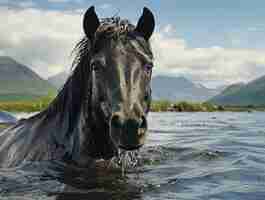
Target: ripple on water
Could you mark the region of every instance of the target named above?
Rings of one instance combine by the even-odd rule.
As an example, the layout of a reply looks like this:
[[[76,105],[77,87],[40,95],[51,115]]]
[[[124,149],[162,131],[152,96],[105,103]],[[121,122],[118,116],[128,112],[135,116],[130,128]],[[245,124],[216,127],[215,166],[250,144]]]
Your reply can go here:
[[[140,150],[136,168],[127,170],[123,177],[119,167],[109,166],[107,161],[98,162],[89,169],[82,169],[60,163],[30,163],[15,169],[0,169],[0,200],[19,199],[23,198],[29,200],[74,200],[95,199],[134,200],[138,199],[145,200],[165,199],[170,200],[192,200],[197,199],[208,200],[265,200],[265,147],[264,143],[265,139],[264,129],[265,119],[265,113],[151,113],[149,120],[150,130],[145,147]]]

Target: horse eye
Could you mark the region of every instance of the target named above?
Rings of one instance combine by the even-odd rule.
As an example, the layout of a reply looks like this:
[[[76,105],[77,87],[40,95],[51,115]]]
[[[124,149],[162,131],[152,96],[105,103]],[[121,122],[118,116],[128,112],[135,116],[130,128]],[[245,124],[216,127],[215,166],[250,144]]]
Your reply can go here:
[[[145,64],[144,67],[145,72],[150,73],[152,71],[153,65],[151,64]]]

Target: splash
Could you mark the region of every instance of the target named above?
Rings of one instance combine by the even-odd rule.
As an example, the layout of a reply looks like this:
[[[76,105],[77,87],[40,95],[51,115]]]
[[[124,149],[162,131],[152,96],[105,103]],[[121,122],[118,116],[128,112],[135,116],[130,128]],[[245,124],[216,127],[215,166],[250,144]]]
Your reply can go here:
[[[131,151],[127,151],[120,149],[118,151],[118,156],[113,159],[112,158],[112,162],[116,165],[121,168],[122,172],[122,176],[125,176],[126,171],[129,169],[137,169],[138,165],[139,167],[139,163],[140,157],[139,150]]]

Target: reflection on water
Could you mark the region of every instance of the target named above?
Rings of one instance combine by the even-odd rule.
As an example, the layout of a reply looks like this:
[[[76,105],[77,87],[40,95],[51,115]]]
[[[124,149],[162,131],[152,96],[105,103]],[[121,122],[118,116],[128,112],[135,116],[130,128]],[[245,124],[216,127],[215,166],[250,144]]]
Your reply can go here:
[[[58,162],[41,162],[27,163],[15,169],[0,169],[0,199],[24,199],[31,200],[35,199],[54,200],[116,199],[129,200],[139,199],[143,200],[178,199],[203,199],[242,200],[246,199],[265,200],[265,133],[264,129],[265,119],[265,113],[258,112],[250,113],[229,113],[151,113],[149,119],[150,129],[147,144],[142,148],[137,156],[136,168],[128,169],[123,177],[121,168],[116,165],[107,161],[99,161],[91,164],[89,168],[84,169],[66,165]]]

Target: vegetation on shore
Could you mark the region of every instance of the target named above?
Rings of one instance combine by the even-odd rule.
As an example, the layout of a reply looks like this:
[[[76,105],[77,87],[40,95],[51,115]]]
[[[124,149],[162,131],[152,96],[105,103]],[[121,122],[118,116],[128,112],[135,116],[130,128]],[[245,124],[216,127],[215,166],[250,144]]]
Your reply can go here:
[[[209,102],[198,103],[194,102],[188,102],[184,101],[178,102],[171,102],[167,100],[159,100],[161,101],[156,101],[152,102],[151,107],[151,111],[156,112],[164,112],[168,111],[175,112],[213,112],[222,111],[241,112],[250,112],[254,110],[261,111],[265,111],[265,107],[256,107],[251,105],[247,106],[222,106],[213,104]]]
[[[162,100],[158,101],[153,101],[151,105],[151,111],[154,112],[165,112],[169,111],[174,112],[205,112],[228,111],[232,111],[236,112],[249,111],[257,110],[261,111],[265,111],[265,108],[252,106],[250,105],[245,107],[239,106],[220,106],[207,102],[201,103],[181,101],[182,102],[173,102],[166,100]],[[54,98],[56,94],[51,94],[47,96],[39,98],[35,100],[9,101],[0,101],[0,110],[4,110],[10,112],[38,112],[48,107],[48,106]]]
[[[151,109],[151,111],[156,112],[172,111],[173,112],[207,112],[220,111],[224,111],[224,108],[221,106],[217,106],[213,104],[206,102],[202,103],[188,102],[185,101],[177,102],[176,103],[165,100],[160,100],[162,101],[156,101],[152,102]]]
[[[54,98],[54,94],[49,94],[48,96],[37,98],[39,99],[34,100],[30,100],[14,101],[0,101],[0,110],[4,110],[10,112],[38,112],[46,108],[51,102]]]
[[[0,122],[0,131],[3,129],[8,127],[8,125],[6,124],[1,124]]]

